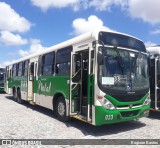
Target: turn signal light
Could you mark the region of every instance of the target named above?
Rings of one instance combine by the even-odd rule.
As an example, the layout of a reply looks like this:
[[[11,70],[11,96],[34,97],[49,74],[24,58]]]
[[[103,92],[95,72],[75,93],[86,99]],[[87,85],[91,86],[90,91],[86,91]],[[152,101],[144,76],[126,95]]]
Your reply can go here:
[[[98,96],[98,99],[103,99],[103,96]]]

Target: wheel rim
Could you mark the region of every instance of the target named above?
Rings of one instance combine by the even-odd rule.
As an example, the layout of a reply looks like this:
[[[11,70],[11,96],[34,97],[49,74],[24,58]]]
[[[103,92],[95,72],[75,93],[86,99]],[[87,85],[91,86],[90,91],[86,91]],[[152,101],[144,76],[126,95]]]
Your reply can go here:
[[[63,103],[61,102],[59,102],[58,107],[58,114],[62,116],[64,116],[65,112],[65,107]]]

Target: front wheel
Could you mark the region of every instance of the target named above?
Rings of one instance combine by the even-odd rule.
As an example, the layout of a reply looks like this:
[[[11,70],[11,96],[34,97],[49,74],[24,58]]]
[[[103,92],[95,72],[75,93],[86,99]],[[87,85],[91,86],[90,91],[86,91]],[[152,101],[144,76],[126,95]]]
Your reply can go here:
[[[57,98],[59,99],[56,101],[56,115],[59,120],[63,122],[65,122],[69,121],[70,117],[66,115],[66,105],[64,97],[61,96]]]

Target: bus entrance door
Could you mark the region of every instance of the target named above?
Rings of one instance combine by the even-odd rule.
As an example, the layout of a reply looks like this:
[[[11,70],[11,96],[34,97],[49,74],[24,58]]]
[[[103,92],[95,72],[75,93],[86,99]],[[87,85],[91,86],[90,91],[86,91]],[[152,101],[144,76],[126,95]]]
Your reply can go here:
[[[70,114],[73,115],[80,114],[81,110],[80,106],[81,106],[82,89],[81,85],[82,83],[82,58],[81,54],[77,53],[71,53],[71,65],[70,82]]]
[[[90,90],[88,86],[90,83],[90,79],[88,79],[89,67],[89,49],[85,50],[75,52],[77,53],[72,53],[71,56],[71,67],[70,84],[70,114],[73,115],[77,114],[78,115],[85,120],[90,121],[89,117],[90,115],[89,111],[91,110],[87,109],[91,107],[88,105],[88,101],[90,98],[90,94],[89,96],[87,95],[91,93],[90,92]]]

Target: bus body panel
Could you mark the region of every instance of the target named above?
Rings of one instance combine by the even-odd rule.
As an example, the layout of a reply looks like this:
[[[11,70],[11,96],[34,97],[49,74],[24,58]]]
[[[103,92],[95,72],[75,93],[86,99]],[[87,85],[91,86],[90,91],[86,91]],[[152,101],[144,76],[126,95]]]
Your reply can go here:
[[[35,80],[35,87],[34,92],[36,97],[35,102],[37,104],[48,108],[53,109],[53,99],[56,94],[58,94],[58,93],[63,95],[65,99],[69,99],[69,76],[67,75],[62,75],[60,76],[46,76],[48,77],[40,76],[39,75],[38,80]]]
[[[28,80],[27,76],[26,76],[22,78],[21,81],[21,86],[20,88],[21,92],[21,99],[26,100],[28,100]]]

